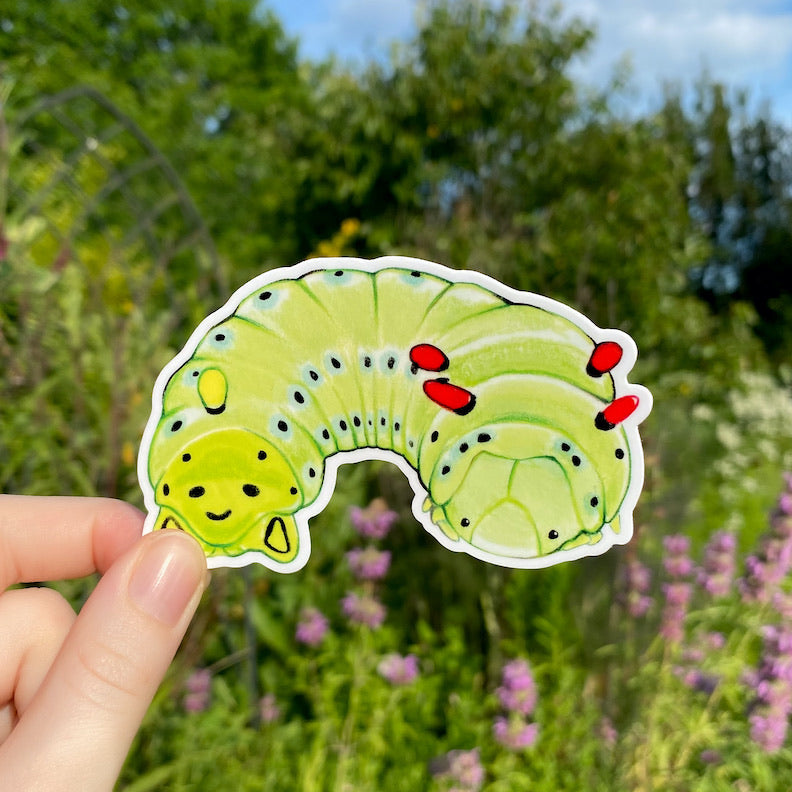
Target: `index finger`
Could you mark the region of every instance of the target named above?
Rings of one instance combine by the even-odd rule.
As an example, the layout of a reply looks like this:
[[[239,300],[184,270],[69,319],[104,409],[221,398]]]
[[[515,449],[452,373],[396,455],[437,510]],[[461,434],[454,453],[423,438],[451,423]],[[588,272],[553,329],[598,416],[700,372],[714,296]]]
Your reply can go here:
[[[99,498],[0,495],[0,593],[14,583],[41,581],[80,577],[96,571],[104,571],[141,537],[144,519],[142,513],[123,501]]]

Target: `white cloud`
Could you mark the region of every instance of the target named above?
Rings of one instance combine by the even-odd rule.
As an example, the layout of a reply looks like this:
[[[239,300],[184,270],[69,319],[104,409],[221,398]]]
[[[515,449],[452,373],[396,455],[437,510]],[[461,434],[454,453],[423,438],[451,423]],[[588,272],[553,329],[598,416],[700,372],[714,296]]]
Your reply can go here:
[[[596,27],[597,37],[588,56],[577,65],[575,75],[583,81],[598,86],[606,84],[616,65],[627,55],[632,66],[633,99],[642,109],[659,101],[664,83],[675,82],[689,87],[705,72],[712,78],[738,88],[748,88],[755,101],[771,99],[776,116],[792,125],[792,2],[786,0],[584,0],[565,0],[566,16],[578,15]],[[332,52],[345,59],[385,58],[391,41],[410,37],[420,0],[268,0],[267,4],[283,19],[287,31],[300,38],[303,56],[321,58]]]
[[[565,4],[568,14],[575,14],[595,25],[598,33],[591,55],[577,73],[595,84],[603,84],[621,56],[627,55],[632,66],[633,81],[642,96],[650,101],[659,97],[662,84],[671,81],[690,86],[705,70],[713,78],[735,87],[749,89],[755,100],[773,99],[777,114],[785,120],[792,120],[792,100],[788,87],[792,81],[792,12],[788,3],[769,0],[702,0],[696,3],[667,0],[660,6],[653,0],[570,0]]]

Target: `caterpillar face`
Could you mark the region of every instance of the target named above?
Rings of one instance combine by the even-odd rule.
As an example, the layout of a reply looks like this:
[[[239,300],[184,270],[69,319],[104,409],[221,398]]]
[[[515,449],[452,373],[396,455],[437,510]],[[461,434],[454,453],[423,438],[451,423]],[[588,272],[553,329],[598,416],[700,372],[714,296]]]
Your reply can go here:
[[[650,410],[651,394],[625,378],[637,355],[632,339],[618,331],[603,331],[570,308],[543,297],[511,290],[477,273],[452,271],[428,262],[392,257],[374,262],[348,259],[315,260],[260,276],[238,291],[227,305],[206,319],[157,380],[153,410],[140,448],[139,473],[150,514],[146,530],[176,525],[193,534],[218,565],[238,566],[255,560],[280,571],[296,570],[306,562],[310,544],[307,521],[328,503],[339,464],[366,459],[394,461],[407,473],[416,495],[412,512],[444,545],[502,565],[532,568],[600,552],[631,537],[633,510],[643,479],[643,458],[637,426]]]
[[[292,515],[302,503],[295,476],[280,451],[271,443],[249,431],[237,429],[226,429],[208,433],[190,442],[166,469],[157,483],[156,496],[160,511],[159,527],[179,527],[191,533],[211,552],[235,555],[250,551],[260,551],[279,563],[291,561],[298,552],[298,535]]]

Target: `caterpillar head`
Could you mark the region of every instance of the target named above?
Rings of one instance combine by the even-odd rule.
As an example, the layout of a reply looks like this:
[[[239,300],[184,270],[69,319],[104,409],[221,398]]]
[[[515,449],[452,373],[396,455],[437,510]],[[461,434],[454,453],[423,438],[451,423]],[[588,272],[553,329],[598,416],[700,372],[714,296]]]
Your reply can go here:
[[[557,460],[551,457],[540,457],[518,460],[505,458],[483,451],[474,459],[461,483],[445,504],[434,508],[431,519],[448,535],[460,537],[475,547],[497,556],[509,558],[535,558],[591,541],[595,534],[583,532],[580,516],[574,506],[566,473]]]
[[[298,532],[292,514],[300,507],[302,500],[297,480],[281,452],[268,441],[247,430],[229,428],[210,432],[191,441],[170,464],[156,483],[155,500],[160,507],[157,528],[181,528],[196,537],[208,554],[237,555],[250,551],[262,552],[274,560],[285,563],[294,559],[298,551]]]

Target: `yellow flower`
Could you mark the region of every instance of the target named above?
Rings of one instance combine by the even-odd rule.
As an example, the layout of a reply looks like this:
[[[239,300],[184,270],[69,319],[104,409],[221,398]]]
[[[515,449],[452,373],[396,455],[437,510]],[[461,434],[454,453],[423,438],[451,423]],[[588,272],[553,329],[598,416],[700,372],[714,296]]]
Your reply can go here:
[[[343,237],[351,237],[355,235],[359,232],[361,225],[360,219],[352,218],[348,218],[343,221],[340,230]]]
[[[132,467],[135,461],[134,448],[131,442],[127,441],[122,445],[121,456],[122,462],[127,466]]]
[[[332,257],[340,255],[341,251],[338,246],[331,241],[321,241],[317,247],[317,254],[322,257]]]

